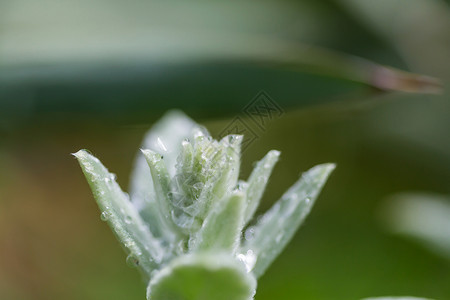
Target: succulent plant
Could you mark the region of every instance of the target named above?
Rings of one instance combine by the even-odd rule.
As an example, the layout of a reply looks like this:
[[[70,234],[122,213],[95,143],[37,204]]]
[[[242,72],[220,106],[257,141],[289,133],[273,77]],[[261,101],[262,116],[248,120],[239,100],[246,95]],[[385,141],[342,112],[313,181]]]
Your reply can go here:
[[[212,139],[208,132],[181,112],[173,111],[165,115],[147,134],[132,174],[130,195],[123,192],[115,180],[115,175],[109,172],[98,159],[85,150],[81,150],[74,154],[78,160],[101,210],[101,219],[108,223],[128,254],[127,263],[138,268],[148,284],[147,298],[153,300],[252,300],[256,290],[256,282],[291,239],[309,212],[334,166],[330,164],[319,165],[304,173],[301,177],[265,214],[253,221],[255,213],[273,168],[279,158],[280,152],[273,150],[258,162],[247,181],[238,180],[239,175],[242,135],[228,135],[219,141]]]

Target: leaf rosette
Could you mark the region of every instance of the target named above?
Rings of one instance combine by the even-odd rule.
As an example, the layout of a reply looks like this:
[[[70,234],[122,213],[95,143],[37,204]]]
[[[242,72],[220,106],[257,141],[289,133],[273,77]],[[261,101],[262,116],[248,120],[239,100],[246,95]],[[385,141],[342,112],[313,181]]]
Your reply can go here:
[[[303,174],[299,180],[264,214],[251,223],[280,152],[271,150],[257,164],[246,182],[238,179],[240,164],[242,135],[229,135],[218,141],[213,139],[207,131],[180,112],[172,111],[165,115],[146,135],[131,176],[130,195],[123,192],[115,180],[115,176],[104,167],[99,160],[86,151],[81,150],[74,154],[81,166],[101,211],[101,218],[108,223],[128,254],[127,262],[139,269],[148,285],[147,298],[151,300],[205,300],[209,299],[240,300],[253,299],[256,289],[256,279],[262,275],[291,239],[310,211],[325,182],[335,166],[331,164],[318,165]]]

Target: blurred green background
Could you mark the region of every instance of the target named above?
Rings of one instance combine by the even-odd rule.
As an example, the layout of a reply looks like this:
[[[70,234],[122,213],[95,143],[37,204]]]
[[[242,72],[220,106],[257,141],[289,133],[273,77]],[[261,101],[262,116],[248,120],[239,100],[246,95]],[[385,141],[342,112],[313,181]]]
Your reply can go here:
[[[125,265],[125,254],[105,223],[100,221],[98,209],[76,161],[69,154],[83,148],[91,150],[118,178],[119,183],[126,190],[133,160],[143,134],[169,108],[181,108],[217,136],[238,115],[259,135],[243,154],[242,178],[248,176],[254,162],[271,149],[281,150],[282,154],[263,200],[262,209],[266,209],[297,179],[300,172],[318,163],[336,162],[338,166],[309,217],[292,242],[259,282],[256,300],[279,299],[344,300],[386,295],[410,295],[450,300],[450,264],[447,256],[431,250],[419,240],[391,233],[386,211],[392,195],[404,192],[438,194],[450,205],[450,103],[448,93],[450,78],[450,1],[421,0],[229,1],[112,1],[0,0],[0,299],[22,300],[35,299],[145,299],[145,287],[136,271]],[[272,117],[261,130],[241,111],[263,89],[286,112],[280,117]],[[385,69],[382,64],[425,76],[418,76]],[[437,94],[436,81],[427,76],[440,78],[443,90]]]

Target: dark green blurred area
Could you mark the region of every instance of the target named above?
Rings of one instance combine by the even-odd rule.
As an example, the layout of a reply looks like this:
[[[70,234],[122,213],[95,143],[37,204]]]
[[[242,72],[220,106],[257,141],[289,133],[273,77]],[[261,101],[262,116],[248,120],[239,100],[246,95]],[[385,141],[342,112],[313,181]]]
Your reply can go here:
[[[450,12],[447,1],[427,0],[392,1],[273,1],[212,4],[205,1],[164,3],[157,1],[80,1],[76,3],[49,1],[4,1],[0,2],[0,299],[22,300],[35,299],[145,299],[145,287],[136,271],[126,266],[124,253],[105,223],[100,221],[98,209],[77,163],[69,154],[83,148],[91,150],[117,177],[125,191],[134,156],[146,131],[166,109],[181,108],[217,136],[238,115],[253,128],[258,137],[243,153],[242,178],[248,176],[253,163],[271,149],[282,150],[282,156],[268,187],[261,209],[267,209],[298,177],[299,173],[318,163],[336,162],[338,166],[309,217],[292,242],[259,282],[256,300],[277,299],[346,300],[372,296],[407,295],[450,300],[450,263],[416,241],[391,234],[384,226],[381,210],[388,196],[405,191],[450,194],[450,104],[447,87],[450,77]],[[325,47],[416,73],[439,77],[445,89],[440,95],[386,92],[312,64],[291,68],[287,64],[252,62],[253,51],[277,41]],[[241,111],[261,89],[286,111],[281,117],[273,117],[261,130]]]

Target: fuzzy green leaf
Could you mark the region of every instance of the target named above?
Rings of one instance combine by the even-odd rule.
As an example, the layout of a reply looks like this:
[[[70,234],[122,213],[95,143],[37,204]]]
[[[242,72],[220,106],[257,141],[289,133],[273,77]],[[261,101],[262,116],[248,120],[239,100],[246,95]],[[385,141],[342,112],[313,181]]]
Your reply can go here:
[[[256,277],[260,277],[279,254],[291,239],[310,211],[317,197],[331,172],[335,166],[334,164],[322,164],[314,167],[302,175],[301,179],[294,184],[270,210],[262,216],[257,224],[247,230],[246,235],[247,239],[241,250],[241,253],[250,253],[256,256],[256,261],[252,270]]]
[[[228,250],[232,251],[236,249],[240,240],[243,226],[243,223],[245,195],[240,192],[236,192],[215,205],[216,206],[204,221],[202,227],[192,241],[191,246],[193,251],[200,250]]]
[[[147,300],[252,300],[256,287],[256,281],[252,275],[246,272],[241,264],[227,254],[221,253],[209,254],[203,253],[200,255],[187,255],[176,259],[165,268],[163,269],[150,281],[147,292]]]
[[[162,156],[154,151],[146,149],[148,150],[141,150],[149,166],[155,194],[155,199],[159,217],[161,222],[161,226],[168,229],[163,231],[166,232],[171,231],[174,233],[170,236],[164,236],[173,242],[173,234],[178,235],[179,230],[173,220],[172,213],[175,213],[176,209],[171,198],[171,179]],[[150,186],[151,182],[148,183]]]
[[[236,187],[239,173],[240,163],[240,150],[243,137],[240,135],[230,135],[223,138],[215,147],[219,149],[214,157],[214,162],[210,168],[211,175],[205,183],[198,200],[199,206],[201,204],[200,217],[205,218],[208,214],[208,210],[217,202],[223,198],[226,194]]]
[[[175,172],[175,166],[180,147],[183,140],[190,137],[192,130],[197,124],[180,111],[170,111],[160,120],[155,124],[145,137],[141,149],[149,149],[162,154],[164,157],[168,172],[172,177]],[[142,217],[150,226],[154,234],[161,237],[170,236],[170,232],[161,225],[156,201],[156,197],[152,182],[151,174],[148,170],[148,166],[144,157],[138,152],[131,177],[130,186],[130,192],[131,200],[138,209]]]
[[[240,169],[241,146],[243,141],[243,135],[239,135],[233,134],[224,137],[220,142],[225,147],[226,155],[225,175],[222,178],[222,184],[218,185],[224,189],[220,193],[225,193],[236,187],[238,180]]]
[[[246,190],[247,198],[247,206],[245,214],[245,223],[249,222],[253,216],[259,204],[269,178],[274,167],[280,155],[280,151],[273,150],[268,152],[264,158],[257,163],[248,180],[248,185]]]
[[[129,200],[128,196],[123,192],[115,180],[115,175],[111,174],[101,163],[98,159],[91,155],[87,151],[81,150],[73,154],[78,160],[89,184],[100,209],[102,211],[101,216],[102,220],[107,221],[118,239],[129,254],[127,261],[138,266],[144,275],[149,278],[151,273],[163,259],[164,251],[161,246],[159,241],[153,236],[135,208]]]

